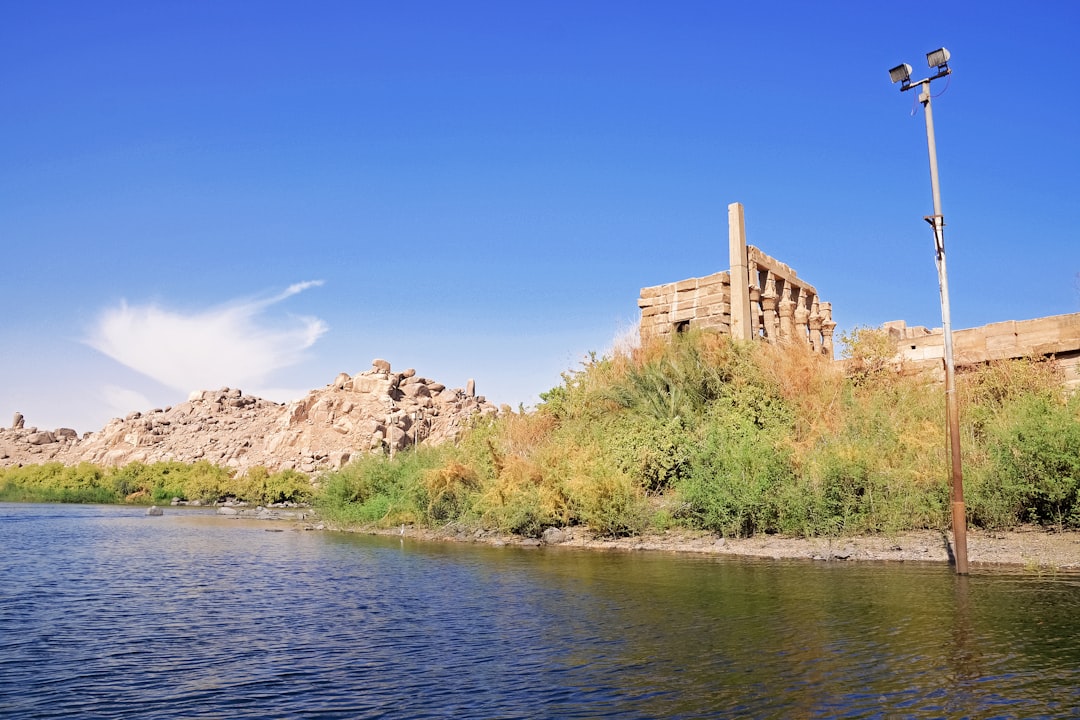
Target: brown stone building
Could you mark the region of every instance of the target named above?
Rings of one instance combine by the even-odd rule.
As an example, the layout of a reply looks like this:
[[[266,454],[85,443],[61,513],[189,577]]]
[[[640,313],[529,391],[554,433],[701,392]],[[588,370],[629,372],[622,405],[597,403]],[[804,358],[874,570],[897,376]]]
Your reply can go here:
[[[668,335],[692,328],[712,329],[745,340],[758,338],[771,342],[801,342],[831,358],[833,354],[833,335],[836,324],[831,318],[831,303],[820,301],[817,290],[798,276],[795,270],[746,243],[744,211],[740,202],[729,205],[729,243],[730,269],[710,275],[642,289],[638,304],[641,309],[640,333],[643,338]]]
[[[729,270],[642,289],[638,302],[641,311],[640,334],[642,338],[670,335],[692,328],[712,329],[746,341],[757,337],[769,342],[800,342],[830,358],[834,358],[833,336],[836,324],[832,319],[832,303],[821,301],[816,288],[799,277],[794,269],[746,243],[744,209],[740,203],[729,204]],[[954,331],[954,355],[957,366],[980,364],[994,360],[1030,357],[1054,357],[1063,369],[1067,385],[1080,388],[1080,313],[1020,321],[1005,321],[976,328]],[[908,372],[943,372],[943,330],[908,326],[902,320],[883,325],[897,346],[896,364]]]

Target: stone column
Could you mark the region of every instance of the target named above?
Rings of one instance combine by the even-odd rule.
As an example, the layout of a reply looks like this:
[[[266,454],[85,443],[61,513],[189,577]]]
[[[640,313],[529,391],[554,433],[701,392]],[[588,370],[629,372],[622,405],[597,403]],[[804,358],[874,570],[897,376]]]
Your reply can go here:
[[[815,297],[812,303],[809,318],[809,338],[812,349],[816,352],[822,352],[822,329],[823,319],[820,313],[818,299]]]
[[[775,283],[775,279],[771,273],[768,273],[765,288],[761,296],[761,302],[763,314],[763,321],[765,332],[765,336],[768,341],[775,343],[778,339],[778,325],[779,319],[777,313],[777,304],[778,300]]]
[[[809,342],[808,327],[809,311],[806,306],[808,299],[804,288],[800,288],[794,313],[795,328],[795,332],[799,340],[805,343]]]
[[[730,271],[731,285],[731,335],[735,340],[750,340],[752,336],[745,228],[744,207],[739,203],[733,203],[728,205]]]
[[[835,329],[837,323],[832,320],[831,311],[831,303],[827,302],[821,303],[822,323],[822,353],[831,359],[834,359],[834,350],[833,337]]]
[[[762,331],[762,319],[760,310],[761,306],[761,289],[758,284],[758,271],[756,263],[748,260],[748,284],[752,333],[752,337],[757,338],[761,337]]]
[[[785,283],[781,300],[779,304],[780,328],[780,336],[781,340],[789,342],[793,340],[795,336],[795,324],[794,319],[795,307],[795,303],[792,299],[792,289],[790,284]]]

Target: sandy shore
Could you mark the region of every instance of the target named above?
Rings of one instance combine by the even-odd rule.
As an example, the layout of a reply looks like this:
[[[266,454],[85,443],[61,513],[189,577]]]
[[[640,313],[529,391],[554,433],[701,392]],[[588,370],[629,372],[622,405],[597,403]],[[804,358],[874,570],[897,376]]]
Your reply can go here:
[[[708,534],[673,531],[662,534],[617,539],[597,538],[580,528],[565,528],[559,542],[546,543],[538,540],[478,531],[471,532],[452,528],[433,530],[405,527],[394,529],[361,529],[356,532],[383,535],[401,535],[424,540],[480,543],[540,547],[544,546],[632,552],[640,551],[757,557],[761,558],[851,562],[856,561],[949,563],[951,559],[951,535],[935,531],[918,531],[878,536],[841,538],[798,538],[775,536],[764,536],[741,539],[723,538]],[[972,568],[1002,566],[1013,566],[1029,570],[1080,571],[1080,532],[1049,532],[1041,528],[1022,528],[1017,530],[993,532],[970,530],[968,536],[969,563]]]
[[[661,552],[838,562],[862,561],[952,563],[952,533],[926,530],[883,535],[830,538],[802,538],[768,535],[745,538],[724,538],[708,533],[676,530],[663,533],[623,538],[598,537],[581,527],[548,530],[542,540],[450,525],[439,529],[418,528],[413,526],[344,528],[349,532],[385,536],[403,536],[424,541],[478,543],[500,546],[575,548],[622,552]],[[989,531],[970,529],[968,533],[969,564],[972,568],[1006,566],[1029,570],[1080,571],[1080,531],[1059,532],[1038,527],[1027,526],[1008,531]],[[309,508],[294,512],[232,512],[232,520],[291,522],[298,530],[329,530]]]

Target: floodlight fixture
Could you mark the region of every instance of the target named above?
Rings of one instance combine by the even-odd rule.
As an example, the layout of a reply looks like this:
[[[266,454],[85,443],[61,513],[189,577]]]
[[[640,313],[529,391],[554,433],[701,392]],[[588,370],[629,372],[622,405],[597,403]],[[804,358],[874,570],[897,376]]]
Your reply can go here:
[[[950,58],[950,53],[946,48],[941,47],[926,54],[928,66],[932,68],[936,68],[940,71],[947,69],[947,64]]]
[[[910,78],[912,71],[911,65],[905,63],[892,68],[889,72],[892,83],[901,82],[906,84],[910,82]]]

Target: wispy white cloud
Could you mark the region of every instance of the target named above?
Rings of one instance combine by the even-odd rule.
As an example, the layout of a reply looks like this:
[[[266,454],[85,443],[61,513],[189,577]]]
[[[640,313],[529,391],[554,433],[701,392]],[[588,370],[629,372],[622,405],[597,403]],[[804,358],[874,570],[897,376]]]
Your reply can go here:
[[[275,371],[299,362],[304,354],[329,328],[321,319],[308,316],[289,316],[286,320],[265,318],[264,313],[270,307],[312,287],[320,286],[323,281],[309,281],[289,286],[285,291],[268,298],[246,298],[193,313],[172,310],[156,304],[132,305],[125,301],[102,312],[86,339],[87,344],[120,363],[169,387],[183,392],[227,386],[247,389],[263,385]]]
[[[124,417],[134,409],[149,409],[152,403],[145,395],[137,391],[109,384],[102,388],[101,396],[105,406],[111,417]]]

